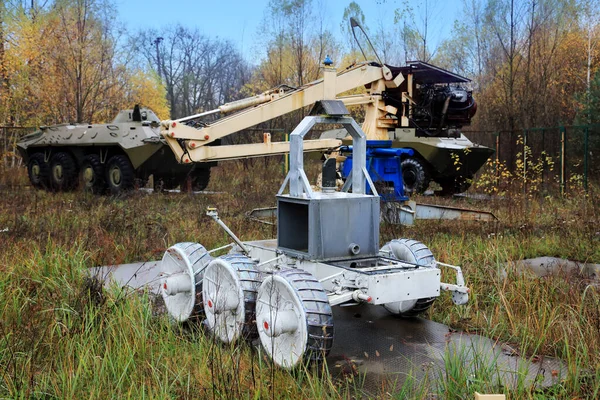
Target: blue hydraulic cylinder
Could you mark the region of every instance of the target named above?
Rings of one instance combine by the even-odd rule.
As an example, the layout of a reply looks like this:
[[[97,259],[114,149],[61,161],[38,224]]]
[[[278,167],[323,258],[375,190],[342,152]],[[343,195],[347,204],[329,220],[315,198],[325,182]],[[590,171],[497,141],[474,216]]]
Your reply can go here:
[[[392,141],[367,141],[367,170],[373,182],[377,183],[394,190],[384,191],[379,195],[386,201],[407,201],[408,197],[404,193],[401,165],[402,155],[409,156],[415,155],[413,149],[397,148],[392,148]],[[343,179],[346,179],[352,170],[353,159],[352,158],[352,146],[343,146],[339,149],[343,154],[348,156],[341,166],[341,172]],[[372,192],[367,184],[368,193]]]

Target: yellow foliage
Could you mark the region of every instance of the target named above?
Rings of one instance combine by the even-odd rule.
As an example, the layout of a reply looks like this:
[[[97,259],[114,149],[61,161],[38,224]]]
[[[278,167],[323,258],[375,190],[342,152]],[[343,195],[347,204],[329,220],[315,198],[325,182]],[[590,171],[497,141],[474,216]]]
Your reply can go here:
[[[2,107],[0,111],[0,122],[26,126],[54,124],[68,122],[103,122],[112,120],[120,109],[131,108],[137,103],[150,107],[161,117],[165,118],[169,115],[164,88],[153,74],[128,67],[126,54],[120,53],[107,21],[103,20],[95,10],[100,4],[94,1],[87,3],[65,1],[56,3],[51,9],[39,11],[33,19],[28,13],[17,12],[13,18],[5,22],[5,32],[11,39],[4,44],[6,49],[4,62],[10,84],[10,91],[2,94]]]

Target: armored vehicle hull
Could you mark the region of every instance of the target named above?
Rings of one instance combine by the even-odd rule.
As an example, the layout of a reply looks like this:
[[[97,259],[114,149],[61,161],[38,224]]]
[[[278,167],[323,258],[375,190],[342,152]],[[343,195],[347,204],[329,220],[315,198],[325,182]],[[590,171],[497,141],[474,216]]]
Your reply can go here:
[[[110,124],[65,124],[45,127],[21,139],[17,147],[27,165],[30,181],[35,188],[53,191],[66,191],[81,187],[88,191],[99,194],[119,194],[137,187],[145,186],[150,176],[154,177],[155,189],[173,189],[180,185],[183,189],[202,190],[207,186],[210,176],[210,168],[214,163],[195,164],[191,165],[178,163],[173,154],[160,135],[159,120],[151,110],[137,107],[132,110],[123,110]]]
[[[409,193],[423,193],[433,180],[441,186],[441,194],[450,195],[464,192],[470,187],[473,177],[495,151],[492,149],[472,142],[461,133],[453,137],[416,137],[414,129],[400,128],[390,132],[390,138],[393,142],[393,147],[400,147],[414,150],[414,156],[406,157],[402,162],[402,171],[405,190]]]

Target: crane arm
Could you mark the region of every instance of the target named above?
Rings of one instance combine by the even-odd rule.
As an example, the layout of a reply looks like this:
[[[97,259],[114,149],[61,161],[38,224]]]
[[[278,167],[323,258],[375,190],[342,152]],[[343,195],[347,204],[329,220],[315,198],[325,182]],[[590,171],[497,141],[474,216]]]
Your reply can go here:
[[[324,68],[324,77],[290,92],[277,91],[267,92],[255,97],[224,105],[217,109],[206,113],[213,113],[235,110],[236,103],[241,106],[252,106],[230,116],[222,118],[207,126],[198,129],[181,123],[191,117],[178,120],[166,120],[161,123],[161,133],[180,162],[188,162],[211,161],[244,157],[277,154],[288,151],[289,146],[270,142],[244,145],[243,150],[240,145],[224,146],[205,146],[208,144],[226,136],[310,105],[322,100],[333,100],[340,94],[355,88],[370,85],[370,94],[359,96],[362,100],[358,104],[374,104],[376,109],[384,109],[385,105],[381,99],[381,92],[387,88],[397,87],[405,80],[401,73],[394,78],[388,68],[366,64],[361,64],[338,73],[332,68]],[[305,144],[305,150],[315,150],[331,148],[340,144],[337,140],[315,140]],[[357,103],[357,96],[351,96],[352,101],[346,101],[348,105]]]

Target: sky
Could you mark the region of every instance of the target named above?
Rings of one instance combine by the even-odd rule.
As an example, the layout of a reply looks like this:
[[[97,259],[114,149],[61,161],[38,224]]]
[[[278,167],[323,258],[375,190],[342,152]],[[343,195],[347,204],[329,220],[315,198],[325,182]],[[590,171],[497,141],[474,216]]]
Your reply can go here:
[[[230,40],[249,62],[256,64],[263,55],[257,45],[259,34],[259,27],[264,18],[268,0],[140,0],[115,0],[120,20],[133,32],[142,29],[157,28],[178,23],[187,27],[197,27],[207,36],[224,38]],[[431,38],[438,42],[449,35],[455,19],[458,17],[461,0],[432,0],[431,5],[434,9],[432,20]],[[392,26],[394,19],[394,10],[403,7],[403,0],[355,0],[361,7],[366,19],[366,23],[373,31],[380,20],[384,21],[384,26]],[[315,9],[324,14],[326,20],[330,21],[330,29],[339,39],[341,36],[340,26],[344,10],[352,0],[314,0]],[[411,0],[411,4],[414,8],[420,0]]]

